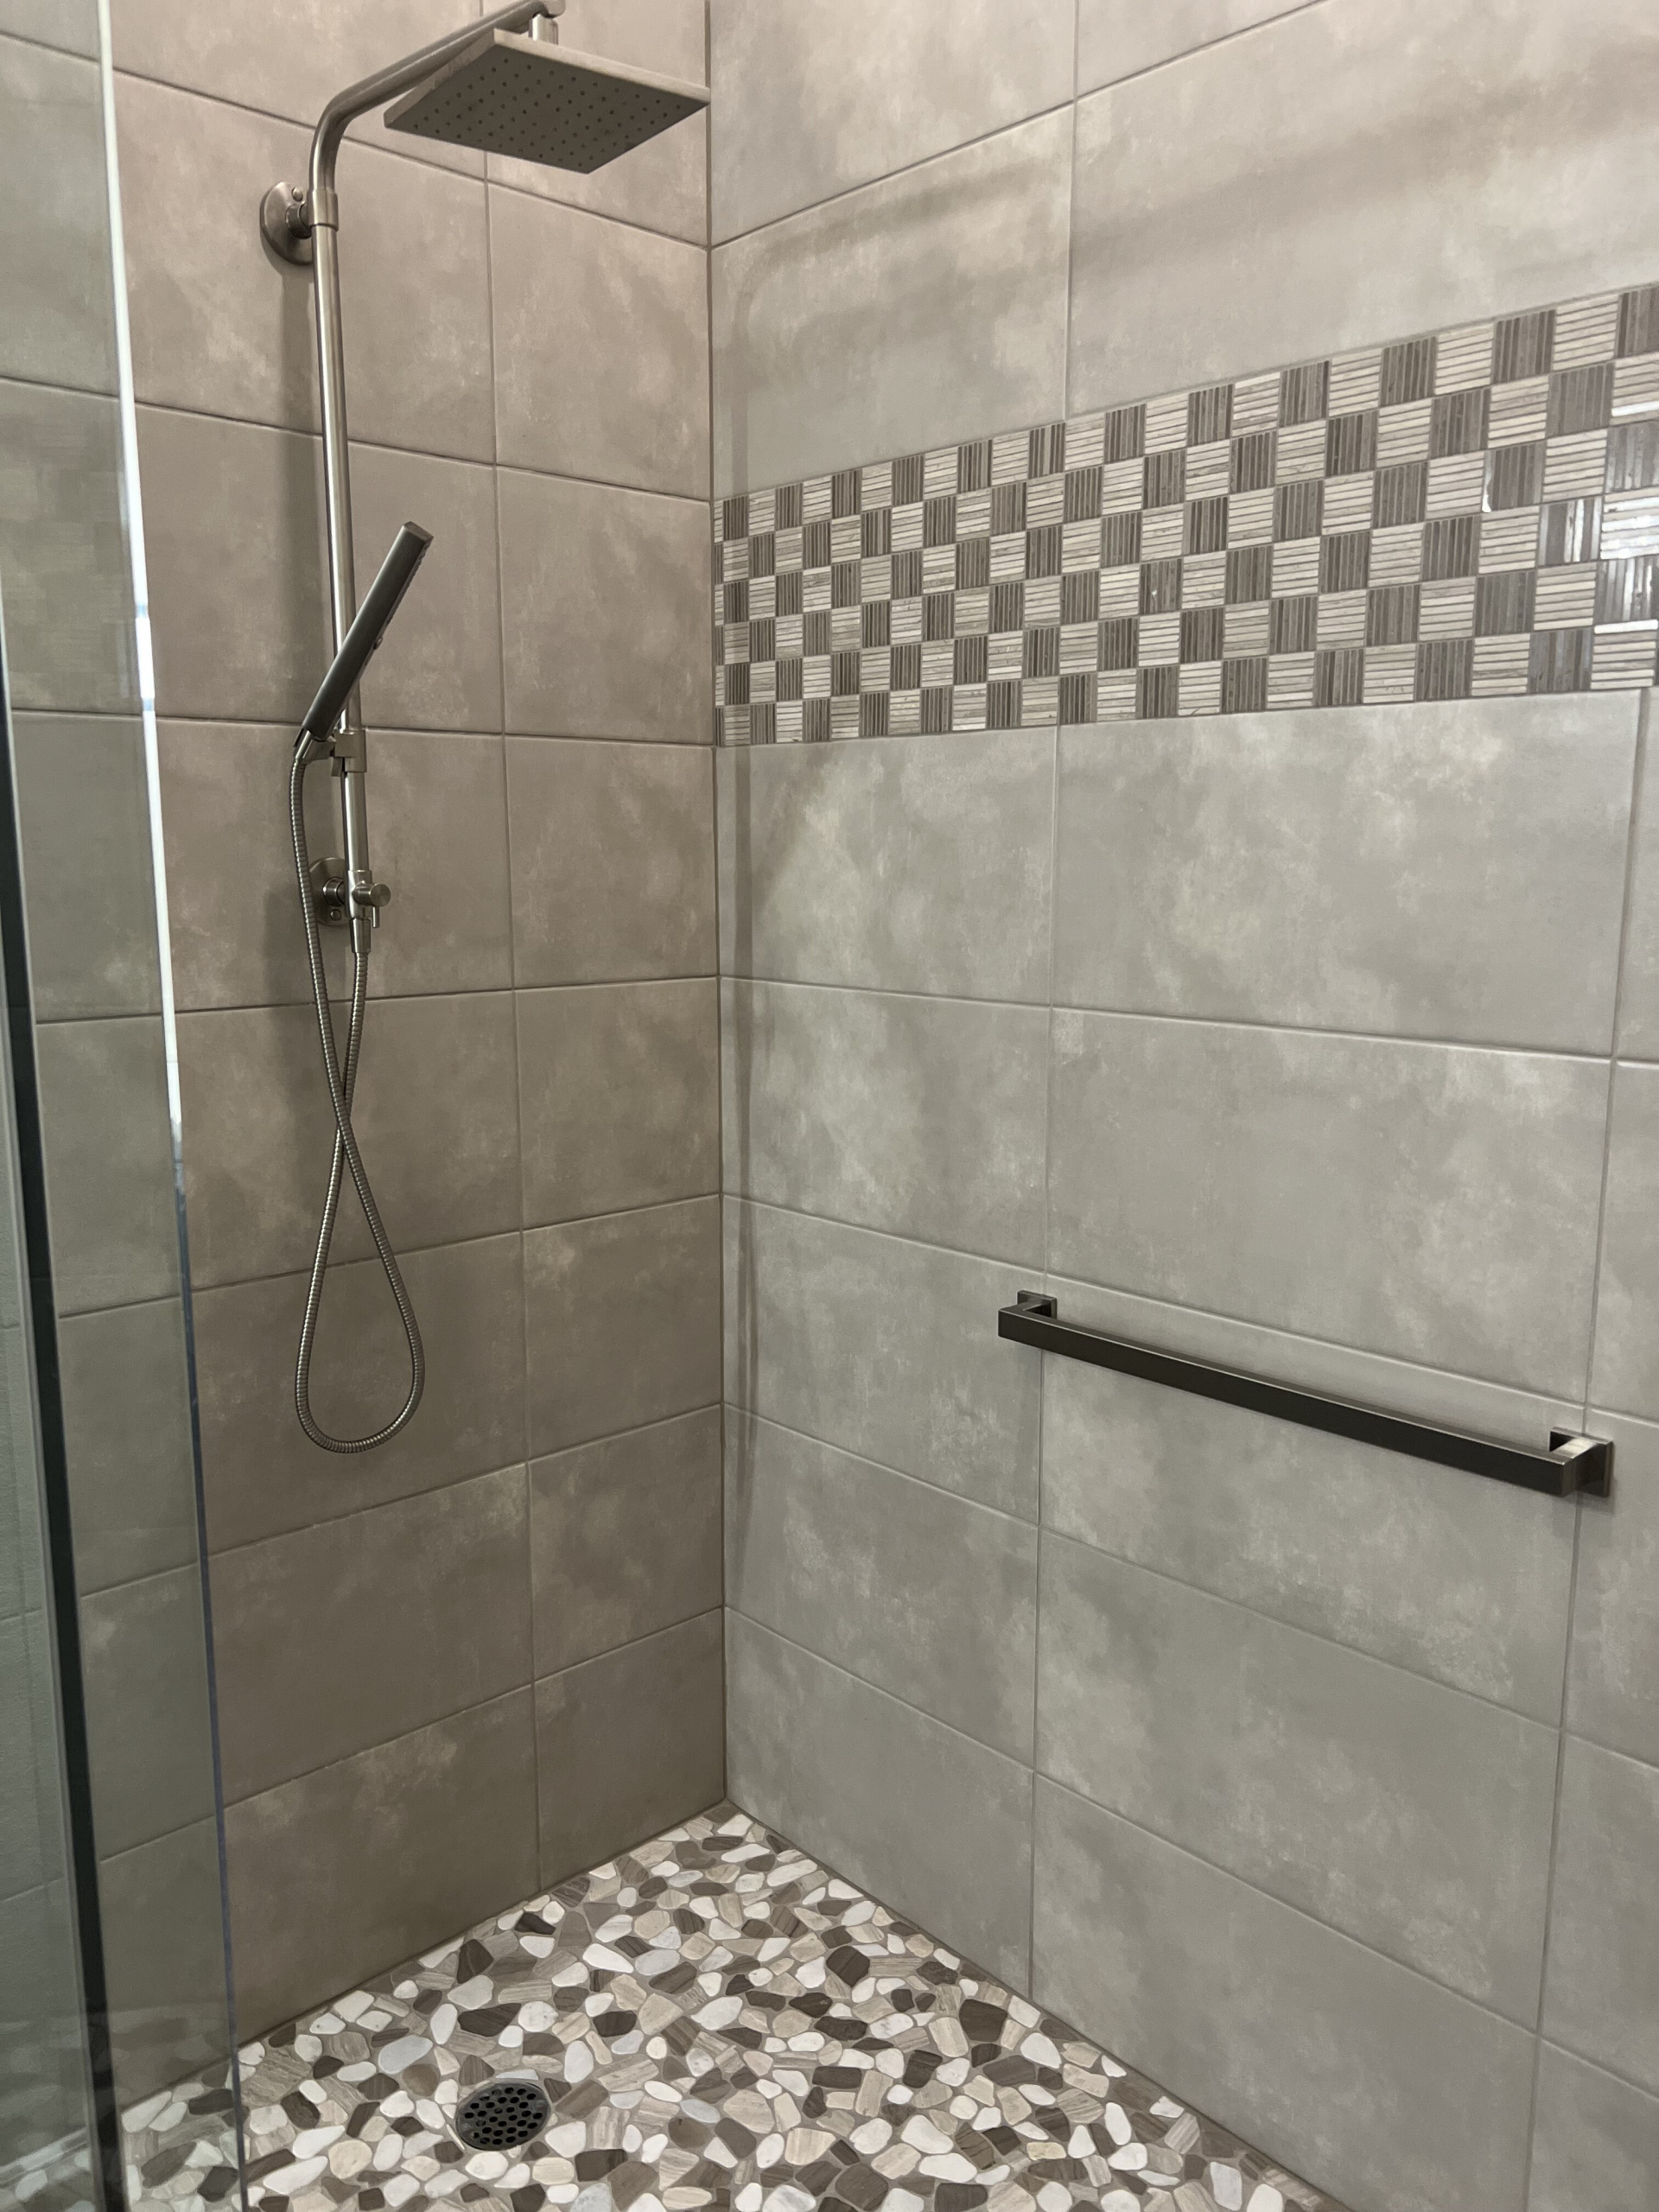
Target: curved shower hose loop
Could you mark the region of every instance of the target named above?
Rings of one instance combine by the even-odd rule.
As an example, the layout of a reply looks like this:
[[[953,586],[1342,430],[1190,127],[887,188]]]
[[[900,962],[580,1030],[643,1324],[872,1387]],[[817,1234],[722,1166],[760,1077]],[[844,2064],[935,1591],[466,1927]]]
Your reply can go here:
[[[365,1009],[370,923],[365,916],[353,917],[353,984],[344,1068],[340,1064],[329,1003],[303,814],[304,774],[314,755],[309,741],[302,737],[294,754],[289,797],[292,844],[303,917],[315,1009],[336,1128],[329,1181],[315,1247],[299,1344],[295,1377],[295,1403],[299,1421],[307,1437],[318,1447],[340,1455],[372,1451],[395,1436],[411,1419],[421,1402],[425,1382],[424,1351],[417,1320],[384,1225],[355,1139],[351,1111]],[[318,1318],[341,1188],[342,1171],[348,1169],[404,1332],[411,1376],[406,1401],[394,1418],[371,1435],[339,1439],[319,1427],[309,1405],[310,1370]]]

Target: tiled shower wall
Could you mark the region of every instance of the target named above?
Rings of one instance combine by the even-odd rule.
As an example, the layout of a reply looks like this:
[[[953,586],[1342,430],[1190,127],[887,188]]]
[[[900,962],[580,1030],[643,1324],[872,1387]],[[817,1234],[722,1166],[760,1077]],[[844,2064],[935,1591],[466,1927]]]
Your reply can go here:
[[[1659,1951],[1646,1903],[1659,1872],[1659,1401],[1658,1123],[1659,814],[1643,766],[1650,690],[1262,711],[724,749],[718,754],[726,1187],[728,1785],[741,1802],[1363,2212],[1554,2212],[1643,2202],[1659,2163]],[[1656,29],[1645,9],[1321,0],[1312,5],[772,6],[713,0],[714,489],[725,497],[1654,281]],[[1198,1355],[1532,1442],[1557,1418],[1616,1438],[1617,1497],[1584,1509],[1532,1497],[1000,1344],[996,1306],[1046,1281],[1070,1316]]]
[[[416,1422],[367,1459],[328,1459],[302,1440],[291,1408],[292,1352],[331,1142],[283,823],[291,730],[324,662],[310,277],[266,252],[255,219],[267,186],[302,177],[314,118],[331,92],[457,22],[456,0],[353,0],[294,16],[250,0],[114,0],[118,111],[152,601],[238,2011],[250,2032],[720,1795],[718,1232],[712,799],[702,575],[709,528],[705,143],[699,122],[597,179],[563,178],[362,127],[341,159],[342,263],[359,579],[409,516],[435,533],[432,551],[366,683],[372,853],[395,893],[378,943],[357,1114],[363,1148],[426,1334],[430,1379]],[[348,1205],[326,1298],[314,1402],[326,1425],[372,1425],[401,1401],[405,1357],[387,1294]],[[707,38],[701,0],[571,0],[566,40],[700,80]],[[314,852],[338,849],[334,786],[313,774]],[[137,1776],[164,1821],[166,1776]],[[621,627],[642,595],[655,610],[644,634]]]

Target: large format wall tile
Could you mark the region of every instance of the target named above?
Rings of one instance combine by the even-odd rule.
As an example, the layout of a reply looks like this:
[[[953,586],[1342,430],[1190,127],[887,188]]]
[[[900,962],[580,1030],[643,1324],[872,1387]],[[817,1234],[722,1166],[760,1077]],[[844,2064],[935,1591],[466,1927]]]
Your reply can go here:
[[[1045,1543],[1038,1761],[1044,1774],[1395,1958],[1529,2025],[1536,2018],[1557,1752],[1555,1731],[1339,1647],[1310,1643],[1303,1633],[1078,1545],[1049,1536]]]
[[[132,2101],[194,2074],[213,2057],[227,2058],[227,1973],[217,1821],[208,1816],[100,1862],[99,1881],[117,2079],[123,2102]]]
[[[143,730],[137,715],[118,718],[15,716],[12,737],[20,836],[27,861],[26,885],[34,1010],[37,1018],[48,1020],[159,1012],[160,1002],[156,901]]]
[[[84,1597],[79,1608],[87,1725],[98,1844],[104,1853],[119,1852],[212,1814],[213,1800],[207,1649],[200,1575],[194,1563]]]
[[[213,1572],[226,1796],[234,1801],[504,1694],[531,1679],[526,1475],[521,1465],[425,1492],[215,1555]],[[273,1699],[270,1685],[280,1675],[284,1694]]]
[[[519,987],[709,974],[715,966],[711,762],[706,750],[692,747],[509,739],[507,747],[515,967]]]
[[[1565,1751],[1542,2028],[1546,2036],[1582,2056],[1601,2063],[1652,2093],[1659,2094],[1659,1928],[1651,1907],[1659,1871],[1659,1770],[1569,1737]]]
[[[550,1674],[719,1607],[722,1597],[721,1408],[710,1408],[538,1460],[531,1466],[531,1562],[537,1675]]]
[[[1027,1770],[734,1613],[727,1614],[729,1792],[735,1801],[823,1860],[1017,1987],[1026,1986],[1029,1953],[1031,1777]]]
[[[256,215],[264,193],[276,181],[303,181],[309,135],[301,125],[124,73],[115,83],[128,296],[136,396],[141,402],[298,429],[314,429],[318,420],[311,268],[282,262],[264,246]],[[188,223],[176,219],[181,205],[191,210]],[[347,330],[354,318],[343,301]]]
[[[245,2038],[286,2018],[324,1993],[336,1992],[534,1891],[537,1879],[534,1729],[531,1694],[526,1688],[228,1807],[226,1816],[238,2034]]]
[[[1071,121],[1069,107],[964,148],[715,250],[713,264],[715,490],[721,494],[982,433],[988,425],[1043,421],[1063,413]]]
[[[313,1009],[304,1005],[197,1013],[181,1020],[180,1046],[193,1277],[200,1286],[245,1281],[308,1266],[329,1166],[334,1128]],[[369,1011],[353,1112],[358,1137],[388,1233],[398,1251],[493,1235],[520,1224],[513,1007],[510,993],[383,1000]],[[344,1261],[373,1249],[353,1192],[342,1197],[334,1250]]]
[[[1042,1257],[1041,1187],[1046,1014],[1039,1009],[736,981],[722,987],[726,1186],[756,1198],[954,1247],[1037,1265]]]
[[[721,1616],[717,1609],[537,1681],[536,1708],[541,1879],[550,1885],[605,1859],[720,1800],[725,1792]]]
[[[1644,760],[1632,855],[1632,878],[1619,993],[1618,1049],[1622,1057],[1640,1059],[1659,1059],[1659,779],[1648,772]],[[1651,690],[1641,701],[1649,741],[1652,734]]]
[[[1653,2177],[1659,2171],[1659,2101],[1546,2043],[1540,2057],[1529,2212],[1583,2212],[1589,2205],[1638,2208],[1650,2196]]]
[[[1580,1513],[1567,1711],[1569,1727],[1604,1745],[1659,1765],[1659,1428],[1593,1411],[1586,1426],[1592,1433],[1611,1438],[1615,1447],[1615,1493],[1611,1502],[1586,1502]]]
[[[501,596],[499,576],[495,477],[489,467],[356,444],[353,450],[353,530],[358,592],[365,594],[404,520],[413,519],[433,534],[432,543],[382,645],[363,677],[363,712],[371,728],[499,731],[502,726]]]
[[[1077,87],[1080,93],[1135,75],[1306,5],[1306,0],[1161,0],[1156,10],[1148,10],[1141,0],[1079,0],[1077,16]]]
[[[343,1484],[340,1460],[314,1447],[298,1427],[293,1402],[294,1364],[308,1278],[298,1274],[196,1291],[194,1299],[207,1521],[211,1544],[226,1549],[509,1465],[524,1457],[523,1276],[518,1233],[400,1254],[400,1268],[422,1326],[429,1377],[418,1418],[387,1444],[351,1462],[349,1484]],[[332,1265],[325,1291],[312,1375],[312,1412],[328,1433],[348,1437],[373,1432],[399,1408],[409,1382],[404,1333],[377,1260]]]
[[[1035,2000],[1316,2183],[1340,2190],[1354,2212],[1444,2212],[1451,2205],[1522,2212],[1534,2052],[1533,2036],[1068,1792],[1038,1783],[1033,1980]]]
[[[1559,1718],[1577,1507],[1061,1357],[1043,1362],[1043,1510],[1047,1525],[1111,1554],[1549,1723]],[[1307,1376],[1306,1385],[1369,1399],[1367,1382]],[[1495,1424],[1486,1408],[1449,1417],[1465,1428],[1491,1431]],[[1259,1367],[1249,1351],[1216,1346],[1221,1363]],[[1061,1292],[1062,1314],[1084,1319],[1085,1302]],[[1527,1440],[1541,1446],[1549,1419],[1541,1409]]]
[[[1344,709],[1070,730],[1061,736],[1056,899],[1056,997],[1070,1004],[1605,1053],[1611,1041],[1637,711],[1635,696],[1611,696]]]
[[[1033,1757],[1033,1706],[1037,1635],[1037,1536],[1030,1526],[762,1421],[734,1414],[727,1436],[726,1556],[727,1604],[771,1630],[965,1733],[1028,1764]]]
[[[1249,1028],[1065,1013],[1055,1016],[1049,1261],[1057,1271],[1534,1389],[1573,1393],[1582,1388],[1606,1084],[1606,1067],[1590,1061]]]
[[[505,465],[701,498],[709,497],[709,380],[707,261],[702,248],[612,222],[523,193],[495,192],[491,200],[490,241],[499,460]]]
[[[94,59],[99,50],[96,0],[0,0],[0,31]]]
[[[102,392],[112,391],[116,382],[101,90],[97,67],[87,60],[0,37],[0,103],[8,124],[0,145],[0,192],[16,214],[0,236],[0,294],[8,304],[0,338],[0,375]],[[16,27],[0,15],[0,34]]]
[[[527,1401],[531,1449],[538,1455],[718,1402],[721,1388],[719,1200],[712,1197],[531,1230],[524,1237],[528,1365]]]
[[[524,1221],[534,1224],[613,1212],[713,1192],[719,1185],[718,988],[712,979],[611,984],[520,993],[518,1011]]]
[[[141,407],[138,430],[158,708],[162,714],[196,719],[262,719],[296,723],[311,700],[328,661],[322,597],[321,461],[316,441],[298,434]]]
[[[57,1335],[68,1478],[73,1509],[76,1573],[81,1589],[94,1590],[196,1562],[200,1546],[182,1302],[178,1297],[60,1319]]]
[[[53,1023],[37,1029],[36,1041],[56,1303],[60,1313],[81,1312],[169,1297],[179,1288],[180,1257],[164,1034],[159,1016]]]
[[[708,509],[702,502],[505,471],[499,479],[507,728],[517,734],[709,741],[713,719],[706,660],[708,626]]]
[[[138,703],[131,582],[125,531],[120,420],[114,398],[0,380],[0,584],[4,589],[7,678],[11,709],[111,714],[134,711]]]
[[[1018,1001],[1042,1001],[1048,989],[1050,871],[1054,800],[1054,741],[1051,732],[915,737],[881,745],[856,742],[722,749],[716,754],[722,972],[811,982]]]
[[[1649,281],[1659,197],[1650,160],[1649,87],[1659,57],[1659,26],[1641,0],[1615,0],[1588,16],[1514,0],[1448,0],[1427,16],[1409,0],[1329,0],[1079,103],[1069,404],[1080,410],[1605,287]]]
[[[1599,1403],[1624,1411],[1659,1417],[1659,1251],[1650,1230],[1659,1195],[1659,1065],[1625,1063],[1615,1071],[1610,1126],[1592,1390]]]
[[[159,732],[175,996],[185,1010],[308,1001],[310,988],[285,795],[294,732],[279,725],[163,722]],[[372,997],[509,988],[512,977],[503,744],[499,737],[375,729],[371,738],[370,849],[375,873],[394,893],[374,937],[369,987]],[[314,857],[340,851],[340,783],[321,762],[307,774],[307,825]],[[324,931],[324,956],[334,991],[350,992],[349,932]]]
[[[991,1345],[995,1311],[1030,1282],[1024,1271],[801,1214],[728,1198],[726,1205],[727,1398],[768,1419],[998,1509],[1034,1518],[1037,1502],[1040,1362],[1033,1356],[1000,1356]]]
[[[762,0],[714,0],[710,10],[711,85],[716,105],[712,179],[711,235],[723,240],[1070,100],[1073,86],[1074,11],[1065,0],[915,1],[896,11],[879,0],[814,1],[784,10]]]

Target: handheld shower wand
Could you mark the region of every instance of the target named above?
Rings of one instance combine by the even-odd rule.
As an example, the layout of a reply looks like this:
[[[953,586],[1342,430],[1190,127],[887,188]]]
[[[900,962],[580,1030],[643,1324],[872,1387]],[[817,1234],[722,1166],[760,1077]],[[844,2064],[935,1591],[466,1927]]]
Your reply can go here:
[[[322,1450],[346,1454],[370,1451],[397,1433],[416,1411],[426,1373],[420,1332],[359,1153],[351,1114],[366,1001],[367,967],[374,931],[391,893],[370,868],[366,800],[367,742],[356,695],[362,670],[385,632],[430,540],[416,524],[404,524],[360,609],[356,605],[339,260],[338,155],[354,119],[391,103],[389,128],[587,174],[709,105],[706,91],[651,72],[560,49],[556,28],[566,0],[515,0],[338,93],[325,106],[312,142],[308,188],[274,184],[261,203],[261,228],[270,247],[287,261],[310,264],[314,271],[334,662],[299,729],[289,784],[290,826],[318,1027],[334,1120],[334,1155],[300,1339],[295,1380],[296,1411],[306,1435]],[[343,1176],[349,1172],[404,1327],[411,1369],[408,1397],[398,1414],[371,1435],[337,1439],[319,1427],[309,1408],[309,1367]],[[305,769],[328,756],[340,779],[344,858],[311,862],[302,805]],[[342,1060],[329,1007],[319,932],[323,924],[351,929],[354,986]]]

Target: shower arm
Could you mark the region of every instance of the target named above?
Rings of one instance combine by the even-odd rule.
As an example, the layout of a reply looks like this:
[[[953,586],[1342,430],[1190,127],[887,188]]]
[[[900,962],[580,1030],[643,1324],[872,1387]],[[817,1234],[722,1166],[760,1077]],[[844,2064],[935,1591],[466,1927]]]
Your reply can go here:
[[[335,176],[339,150],[350,124],[409,92],[442,64],[493,30],[533,31],[538,19],[553,19],[563,12],[565,0],[517,0],[344,89],[325,105],[313,137],[308,191],[277,185],[268,196],[261,216],[265,237],[286,258],[313,261],[324,476],[331,651],[338,652],[356,611],[352,507],[338,238],[339,211]],[[325,739],[312,739],[313,755],[329,751],[342,784],[341,804],[345,849],[343,880],[324,882],[319,891],[331,921],[376,924],[390,892],[375,882],[369,860],[365,795],[366,740],[356,689],[346,702],[340,728]]]

